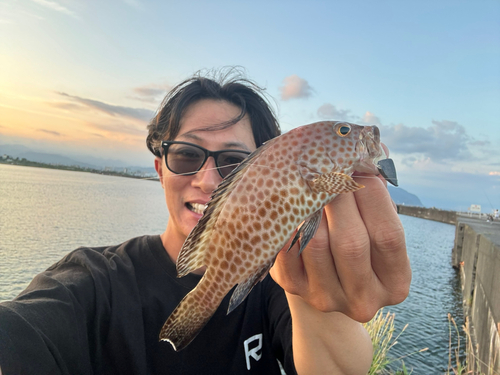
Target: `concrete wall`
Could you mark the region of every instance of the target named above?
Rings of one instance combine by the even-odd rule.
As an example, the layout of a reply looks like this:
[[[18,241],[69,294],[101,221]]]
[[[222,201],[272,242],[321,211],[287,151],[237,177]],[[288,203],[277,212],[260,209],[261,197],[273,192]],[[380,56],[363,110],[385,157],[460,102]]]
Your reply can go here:
[[[454,211],[450,211],[442,210],[434,208],[426,208],[413,206],[397,205],[399,215],[400,214],[427,219],[441,222],[451,224],[457,224],[457,213]]]
[[[500,374],[500,247],[484,236],[478,233],[470,226],[464,223],[459,223],[456,230],[455,243],[452,256],[453,266],[460,269],[462,282],[463,299],[465,314],[469,317],[472,327],[473,343],[476,348],[475,353],[468,353],[468,360],[469,364],[478,366],[477,370],[485,374]]]

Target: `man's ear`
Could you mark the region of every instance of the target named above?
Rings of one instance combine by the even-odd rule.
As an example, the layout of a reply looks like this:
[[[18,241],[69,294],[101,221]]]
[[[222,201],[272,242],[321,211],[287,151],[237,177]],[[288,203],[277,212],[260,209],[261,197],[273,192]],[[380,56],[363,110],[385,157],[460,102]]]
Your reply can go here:
[[[155,157],[154,163],[155,167],[156,172],[157,171],[159,178],[161,184],[164,189],[163,182],[163,171],[164,173],[163,164],[163,159],[159,157]]]

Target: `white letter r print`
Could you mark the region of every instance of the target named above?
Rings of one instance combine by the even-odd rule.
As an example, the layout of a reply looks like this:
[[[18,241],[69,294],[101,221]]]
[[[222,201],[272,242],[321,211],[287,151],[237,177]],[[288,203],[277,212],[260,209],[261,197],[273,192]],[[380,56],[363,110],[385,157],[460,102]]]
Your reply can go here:
[[[245,356],[246,358],[247,370],[251,369],[250,361],[250,357],[252,357],[257,361],[259,361],[262,356],[262,353],[258,353],[262,348],[262,341],[263,337],[262,334],[258,334],[251,337],[244,341]],[[249,344],[255,340],[259,340],[256,346],[250,349],[249,348]]]

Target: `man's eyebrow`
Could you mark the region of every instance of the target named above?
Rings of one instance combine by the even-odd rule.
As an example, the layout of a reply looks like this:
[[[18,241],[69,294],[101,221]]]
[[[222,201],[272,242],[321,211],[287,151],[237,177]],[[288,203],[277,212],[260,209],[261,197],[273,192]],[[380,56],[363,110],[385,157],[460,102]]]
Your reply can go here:
[[[189,131],[187,132],[182,134],[177,137],[180,138],[185,138],[194,140],[198,141],[202,141],[202,138],[198,136],[194,133],[196,131]]]
[[[250,151],[249,149],[244,143],[240,142],[226,142],[228,143],[224,143],[224,147],[227,148],[232,148],[245,150]]]
[[[250,151],[250,150],[247,145],[242,142],[234,141],[231,141],[223,143],[223,148],[234,149],[239,149],[243,150]],[[193,131],[190,131],[182,134],[177,137],[179,138],[191,140],[192,140],[200,142],[204,140],[203,139],[195,134],[196,130]]]

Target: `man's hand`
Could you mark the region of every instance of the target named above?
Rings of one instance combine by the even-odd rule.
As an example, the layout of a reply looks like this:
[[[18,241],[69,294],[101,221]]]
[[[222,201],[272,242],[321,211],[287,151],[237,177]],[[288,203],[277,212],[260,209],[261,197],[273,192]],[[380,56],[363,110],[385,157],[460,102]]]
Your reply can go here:
[[[402,302],[408,295],[411,278],[411,271],[406,250],[404,231],[391,198],[387,190],[385,180],[372,175],[354,175],[354,179],[366,187],[353,193],[341,194],[326,206],[319,229],[299,258],[297,244],[286,254],[287,246],[279,254],[271,271],[272,277],[290,294],[298,295],[314,308],[323,312],[340,312],[359,322],[369,321],[381,307]]]

